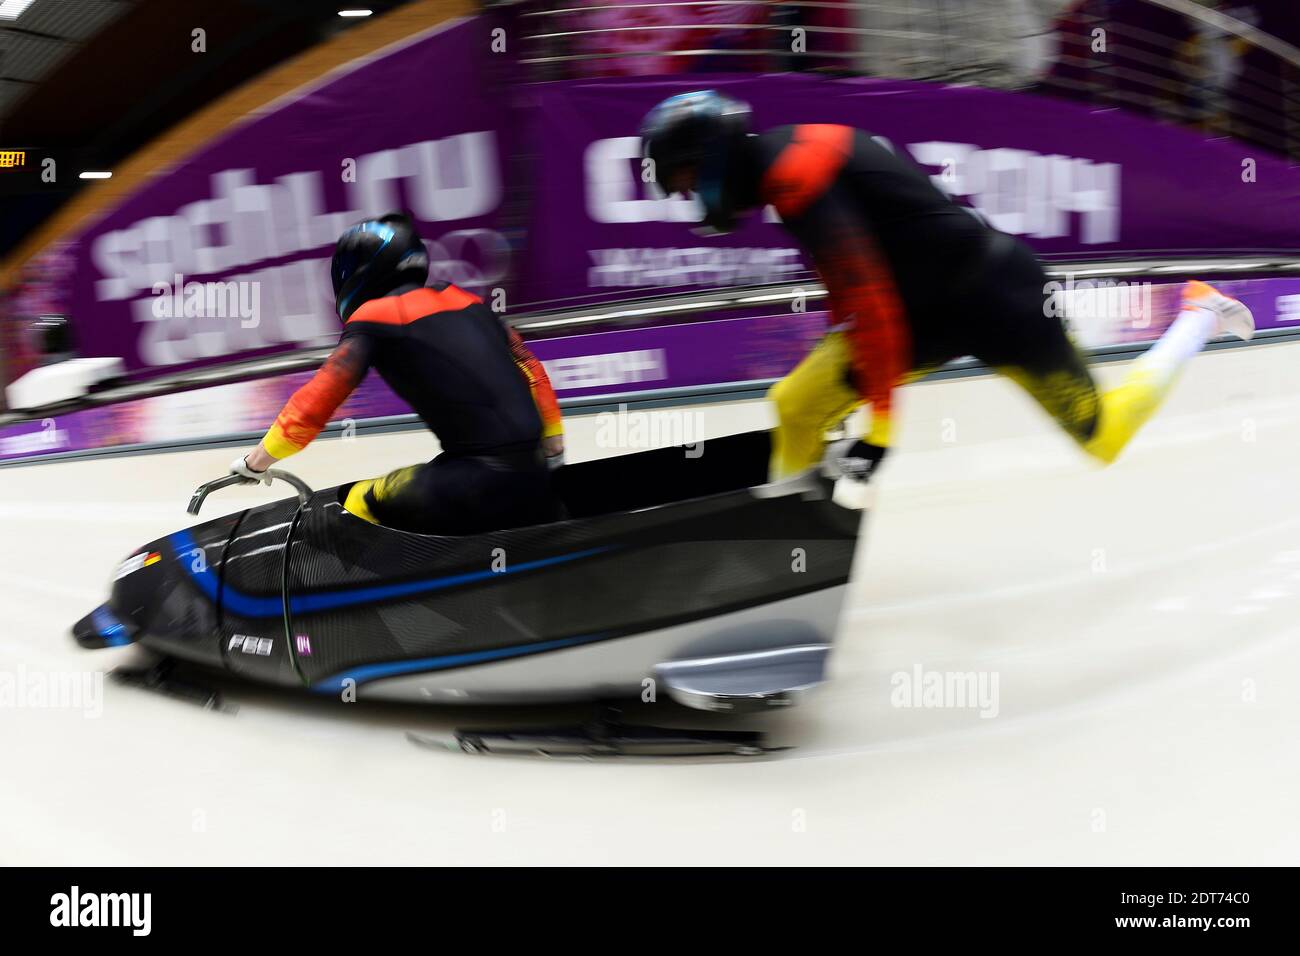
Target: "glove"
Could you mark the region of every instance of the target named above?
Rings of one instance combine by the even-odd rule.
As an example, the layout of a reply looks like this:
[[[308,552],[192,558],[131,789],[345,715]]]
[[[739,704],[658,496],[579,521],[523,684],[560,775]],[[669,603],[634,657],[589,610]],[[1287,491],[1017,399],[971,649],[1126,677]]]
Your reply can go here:
[[[824,476],[832,479],[847,478],[864,484],[868,482],[887,453],[887,448],[858,439],[848,438],[829,444],[824,454],[821,469]]]
[[[543,438],[542,443],[542,449],[546,459],[546,464],[550,470],[556,470],[564,464],[564,440],[562,435],[556,435]]]
[[[240,455],[230,466],[230,473],[246,479],[243,484],[261,483],[270,486],[273,480],[268,471],[257,472],[248,467],[245,457]]]

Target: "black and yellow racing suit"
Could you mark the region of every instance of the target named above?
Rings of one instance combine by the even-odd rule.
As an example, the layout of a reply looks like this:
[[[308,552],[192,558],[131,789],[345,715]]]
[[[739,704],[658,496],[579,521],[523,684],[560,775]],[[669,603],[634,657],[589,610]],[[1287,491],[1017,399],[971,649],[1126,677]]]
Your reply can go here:
[[[886,449],[890,444],[893,388],[961,356],[971,355],[1015,380],[1086,450],[1103,461],[1111,461],[1154,406],[1141,387],[1103,398],[1055,312],[1047,307],[1048,280],[1036,257],[1026,245],[993,229],[945,195],[921,169],[882,146],[863,131],[842,125],[810,124],[774,128],[758,136],[758,200],[772,205],[807,253],[829,292],[830,326],[821,343],[770,392],[780,417],[774,443],[773,477],[792,474],[815,464],[822,453],[824,432],[864,402],[872,406],[868,442]],[[1101,428],[1103,403],[1112,407]]]
[[[440,440],[443,452],[430,462],[399,469],[379,478],[355,482],[346,496],[346,509],[361,518],[400,529],[427,533],[466,534],[553,520],[559,515],[540,444],[543,437],[561,434],[562,416],[545,370],[514,331],[474,295],[450,284],[435,288],[409,288],[365,302],[347,319],[338,345],[321,369],[288,401],[261,443],[272,456],[282,458],[306,447],[372,367]]]

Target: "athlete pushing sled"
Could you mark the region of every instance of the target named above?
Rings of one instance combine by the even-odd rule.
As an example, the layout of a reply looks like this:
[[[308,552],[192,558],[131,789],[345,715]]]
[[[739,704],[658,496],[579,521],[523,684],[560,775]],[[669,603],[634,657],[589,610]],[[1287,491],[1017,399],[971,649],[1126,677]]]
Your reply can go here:
[[[821,342],[769,392],[778,413],[771,469],[774,480],[814,466],[823,458],[823,434],[864,402],[871,406],[871,426],[865,438],[836,443],[826,457],[837,472],[866,481],[889,449],[892,389],[967,354],[1019,383],[1090,456],[1109,465],[1162,402],[1184,364],[1214,336],[1229,333],[1246,340],[1254,333],[1253,316],[1243,304],[1196,280],[1185,285],[1180,313],[1160,339],[1135,362],[1117,388],[1101,393],[1059,320],[1044,305],[1048,279],[1030,247],[990,227],[945,195],[922,170],[890,152],[862,131],[844,125],[804,124],[751,133],[749,107],[712,90],[672,96],[649,112],[641,128],[645,157],[652,161],[657,182],[666,194],[695,192],[704,208],[703,223],[717,232],[731,230],[738,214],[771,204],[813,262],[828,292],[831,326]]]

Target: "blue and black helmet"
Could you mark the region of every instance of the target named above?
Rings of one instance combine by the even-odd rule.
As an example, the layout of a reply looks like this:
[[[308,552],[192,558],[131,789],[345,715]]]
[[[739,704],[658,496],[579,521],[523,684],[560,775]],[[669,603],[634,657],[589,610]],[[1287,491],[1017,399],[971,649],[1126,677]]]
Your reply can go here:
[[[339,238],[331,264],[331,272],[337,312],[341,320],[346,322],[352,313],[365,301],[382,296],[404,284],[425,284],[428,274],[428,255],[410,217],[400,213],[392,213],[378,219],[366,220],[348,228]]]
[[[657,182],[661,184],[671,183],[680,170],[694,168],[696,172],[696,193],[704,208],[703,224],[719,232],[729,231],[734,225],[739,199],[744,191],[737,179],[748,172],[740,167],[746,155],[745,144],[751,130],[751,112],[748,105],[713,90],[704,90],[671,96],[655,106],[644,119],[641,130],[644,157],[652,161]]]

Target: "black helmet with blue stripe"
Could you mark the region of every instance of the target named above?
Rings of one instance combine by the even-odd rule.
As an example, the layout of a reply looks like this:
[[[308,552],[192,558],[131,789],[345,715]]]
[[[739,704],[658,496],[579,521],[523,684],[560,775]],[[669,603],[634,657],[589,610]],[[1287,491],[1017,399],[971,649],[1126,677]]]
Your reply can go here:
[[[364,301],[380,297],[405,284],[425,285],[428,275],[428,255],[410,217],[400,213],[393,213],[377,219],[367,220],[350,227],[339,237],[331,265],[331,271],[337,313],[344,323]]]
[[[694,190],[704,208],[703,224],[718,232],[727,232],[734,227],[736,213],[744,208],[754,190],[748,179],[752,166],[749,145],[751,114],[749,106],[711,89],[671,96],[660,103],[645,116],[641,130],[644,157],[652,161],[656,180],[666,192],[675,189],[674,183],[683,171],[694,171]]]

